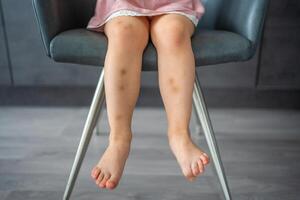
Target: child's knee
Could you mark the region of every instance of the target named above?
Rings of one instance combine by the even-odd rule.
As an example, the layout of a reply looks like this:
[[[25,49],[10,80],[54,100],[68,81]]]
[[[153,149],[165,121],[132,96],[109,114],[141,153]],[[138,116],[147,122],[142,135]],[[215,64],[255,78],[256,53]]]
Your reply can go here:
[[[141,25],[143,25],[135,20],[140,20],[141,19],[136,19],[134,20],[130,18],[126,18],[129,16],[123,16],[121,17],[117,17],[110,20],[109,20],[105,26],[105,32],[110,43],[118,45],[118,46],[132,48],[145,47],[145,46],[148,41],[148,31],[144,29],[142,29]]]

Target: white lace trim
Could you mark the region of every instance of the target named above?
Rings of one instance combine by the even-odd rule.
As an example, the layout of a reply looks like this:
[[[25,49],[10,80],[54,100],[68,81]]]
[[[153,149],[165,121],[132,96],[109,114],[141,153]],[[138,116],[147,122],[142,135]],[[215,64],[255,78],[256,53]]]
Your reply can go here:
[[[109,20],[115,17],[120,16],[150,16],[162,14],[167,13],[175,13],[183,15],[187,17],[192,21],[195,26],[197,26],[198,22],[198,18],[197,20],[196,16],[188,14],[183,12],[177,11],[164,11],[161,13],[148,13],[150,14],[141,13],[135,12],[137,11],[122,9],[124,10],[119,10],[112,13],[104,22],[97,26],[92,28],[97,28],[101,26],[107,22]]]

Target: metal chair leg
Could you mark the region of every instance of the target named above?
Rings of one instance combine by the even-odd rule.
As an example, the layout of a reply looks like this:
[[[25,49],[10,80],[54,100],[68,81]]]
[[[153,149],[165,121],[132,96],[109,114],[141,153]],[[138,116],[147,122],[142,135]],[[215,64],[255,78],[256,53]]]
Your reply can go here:
[[[95,129],[93,130],[95,130],[95,134],[98,136],[102,135],[101,134],[100,127],[100,120],[102,116],[102,113],[99,113],[99,117],[97,122],[96,123]]]
[[[216,139],[214,133],[210,118],[207,109],[205,100],[202,91],[200,84],[200,82],[196,72],[196,74],[193,93],[193,100],[195,107],[196,114],[197,114],[200,120],[206,140],[210,151],[211,155],[215,168],[217,174],[226,200],[230,200],[232,199],[225,174],[225,172],[220,155]]]
[[[104,135],[104,132],[101,132],[101,127],[100,129],[101,125],[100,127],[101,118],[103,117],[103,109],[100,109],[99,116],[97,119],[96,125],[94,131],[95,129],[95,133],[97,136]],[[105,102],[105,99],[104,100]]]
[[[73,189],[78,174],[83,160],[85,156],[91,137],[100,111],[105,98],[104,83],[104,69],[103,67],[94,95],[88,114],[80,141],[76,154],[75,158],[69,177],[65,190],[63,198],[63,200],[67,200],[69,199]]]
[[[193,121],[194,119],[195,125],[195,135],[199,137],[200,136],[201,136],[202,129],[199,117],[198,116],[196,113],[196,106],[194,104],[194,100],[193,102],[192,117]]]

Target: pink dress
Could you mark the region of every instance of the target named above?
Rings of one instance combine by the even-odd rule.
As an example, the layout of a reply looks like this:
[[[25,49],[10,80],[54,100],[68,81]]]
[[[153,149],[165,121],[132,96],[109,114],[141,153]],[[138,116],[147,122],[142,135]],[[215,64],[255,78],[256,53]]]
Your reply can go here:
[[[201,0],[97,0],[96,6],[94,12],[94,16],[91,17],[86,28],[90,30],[96,30],[94,31],[104,32],[104,24],[109,20],[115,17],[120,16],[150,16],[162,14],[167,13],[177,13],[185,16],[192,21],[195,26],[197,26],[198,22],[204,13],[205,11],[204,7]]]

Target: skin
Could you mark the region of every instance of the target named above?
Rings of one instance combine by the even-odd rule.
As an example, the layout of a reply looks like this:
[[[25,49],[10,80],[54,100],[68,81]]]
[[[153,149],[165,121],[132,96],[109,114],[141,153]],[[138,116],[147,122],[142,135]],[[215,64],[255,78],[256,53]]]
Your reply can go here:
[[[159,88],[167,115],[168,125],[168,137],[169,145],[178,163],[185,178],[190,181],[194,181],[198,176],[204,172],[205,167],[209,164],[210,157],[192,141],[190,134],[189,125],[192,109],[192,98],[193,86],[195,78],[195,62],[191,44],[191,38],[195,28],[193,23],[187,17],[174,13],[148,17],[142,16],[119,16],[112,19],[107,22],[104,27],[104,32],[108,39],[108,47],[104,67],[105,72],[104,79],[105,86],[108,117],[110,128],[109,143],[99,162],[92,168],[91,175],[95,182],[100,188],[115,189],[119,182],[123,172],[125,164],[130,152],[130,148],[132,137],[131,121],[135,105],[139,94],[143,52],[150,38],[157,51],[158,59],[158,74]]]

